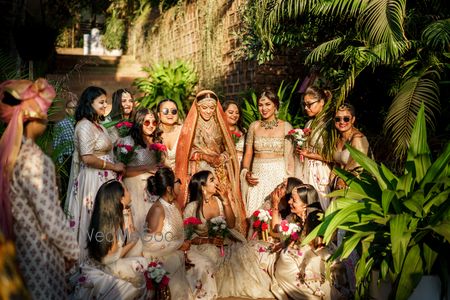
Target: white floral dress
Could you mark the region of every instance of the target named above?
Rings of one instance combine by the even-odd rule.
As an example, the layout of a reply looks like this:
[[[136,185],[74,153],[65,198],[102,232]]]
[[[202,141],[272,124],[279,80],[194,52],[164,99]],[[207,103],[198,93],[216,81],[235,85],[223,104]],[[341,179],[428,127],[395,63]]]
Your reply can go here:
[[[71,227],[78,233],[78,241],[80,249],[80,261],[82,262],[87,256],[87,248],[88,231],[94,203],[97,192],[101,185],[108,180],[116,178],[116,173],[110,170],[96,169],[88,166],[82,162],[81,156],[90,154],[94,155],[103,160],[113,163],[112,148],[112,143],[106,130],[103,126],[94,124],[86,119],[82,119],[76,124],[75,131],[75,148],[72,166],[68,197],[65,209],[71,220]]]

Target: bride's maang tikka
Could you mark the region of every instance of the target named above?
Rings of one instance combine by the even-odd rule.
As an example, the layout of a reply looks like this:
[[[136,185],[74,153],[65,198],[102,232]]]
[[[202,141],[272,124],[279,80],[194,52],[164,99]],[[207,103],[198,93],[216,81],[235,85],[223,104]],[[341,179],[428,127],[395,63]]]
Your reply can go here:
[[[218,99],[217,95],[213,92],[209,90],[205,90],[200,92],[199,92],[196,97],[197,103],[199,103],[205,101],[211,100],[216,101],[218,101]]]

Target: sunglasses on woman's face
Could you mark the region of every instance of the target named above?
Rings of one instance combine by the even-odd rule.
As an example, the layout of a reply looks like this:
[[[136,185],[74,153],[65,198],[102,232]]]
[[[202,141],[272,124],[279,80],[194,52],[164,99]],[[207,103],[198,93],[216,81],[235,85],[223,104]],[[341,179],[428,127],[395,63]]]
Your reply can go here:
[[[351,118],[347,116],[343,117],[335,117],[335,121],[336,123],[340,122],[344,122],[346,123],[350,122],[350,120]]]
[[[151,121],[149,120],[145,120],[143,123],[143,125],[147,127],[148,126],[153,125],[151,126],[155,126],[157,125],[157,121],[155,120]]]
[[[161,110],[161,113],[164,115],[168,115],[170,112],[172,115],[176,115],[178,111],[177,109],[171,109],[165,108]]]

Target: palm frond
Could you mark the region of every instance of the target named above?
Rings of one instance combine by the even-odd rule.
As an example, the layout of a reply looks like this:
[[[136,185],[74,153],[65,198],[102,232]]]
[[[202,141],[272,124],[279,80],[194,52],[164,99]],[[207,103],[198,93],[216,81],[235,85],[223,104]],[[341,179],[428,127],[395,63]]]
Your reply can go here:
[[[353,17],[358,17],[365,9],[370,1],[368,0],[334,0],[330,1],[322,1],[318,4],[313,6],[311,11],[313,15],[325,17],[331,20],[331,18],[335,19],[339,19]],[[308,1],[296,1],[299,2],[310,2]]]
[[[311,64],[322,61],[323,59],[331,53],[338,53],[340,47],[345,39],[345,37],[338,37],[336,38],[331,40],[324,43],[323,43],[311,51],[311,52],[307,57],[305,61],[306,64]]]
[[[281,1],[265,0],[260,1],[262,7],[266,3],[270,1],[271,5],[265,5],[270,12],[267,16],[267,24],[268,28],[272,28],[286,19],[293,19],[297,18],[306,13],[312,10],[312,8],[319,4],[321,0],[304,1],[292,0]]]
[[[404,157],[407,151],[409,142],[416,117],[422,103],[424,103],[427,123],[433,130],[435,126],[435,118],[434,113],[440,110],[439,91],[438,81],[439,79],[439,73],[435,71],[428,71],[419,75],[413,76],[406,79],[401,86],[390,107],[384,125],[384,131],[391,137],[394,147],[394,152],[399,157]]]
[[[405,53],[405,52],[416,44],[414,41],[409,41],[403,40],[405,41],[393,41],[384,43],[380,43],[375,45],[371,48],[372,51],[379,59],[380,64],[393,64],[398,62],[398,58]]]
[[[358,21],[358,27],[371,47],[378,44],[386,44],[386,53],[395,58],[405,50],[401,48],[408,43],[397,43],[407,41],[404,31],[404,23],[406,4],[406,0],[372,0],[361,15]]]
[[[440,20],[432,23],[425,28],[422,34],[422,41],[429,47],[436,50],[444,51],[449,49],[450,45],[450,18],[445,20]]]

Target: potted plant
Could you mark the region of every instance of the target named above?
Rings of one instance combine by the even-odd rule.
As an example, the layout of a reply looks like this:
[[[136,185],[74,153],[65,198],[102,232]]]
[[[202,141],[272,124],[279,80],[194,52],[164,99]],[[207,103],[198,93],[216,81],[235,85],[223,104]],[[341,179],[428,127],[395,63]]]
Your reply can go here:
[[[102,43],[105,48],[108,55],[118,56],[122,55],[122,47],[124,43],[125,33],[125,24],[124,20],[119,18],[115,9],[114,11],[113,9],[111,17],[108,18],[106,22],[106,27],[105,32],[102,38]]]
[[[391,299],[408,299],[424,275],[440,272],[441,282],[447,284],[449,243],[450,239],[450,166],[450,143],[433,163],[427,141],[424,109],[423,104],[416,120],[409,145],[408,153],[403,175],[397,176],[382,164],[378,164],[372,159],[346,144],[352,156],[366,170],[358,176],[342,170],[335,171],[348,185],[348,189],[333,192],[329,195],[337,197],[326,211],[322,223],[303,241],[304,245],[317,236],[323,236],[325,242],[329,243],[338,228],[346,231],[345,239],[330,259],[346,259],[355,248],[359,252],[360,258],[355,268],[356,286],[356,298],[366,298],[372,278],[372,271],[379,271],[380,279],[392,282]]]

